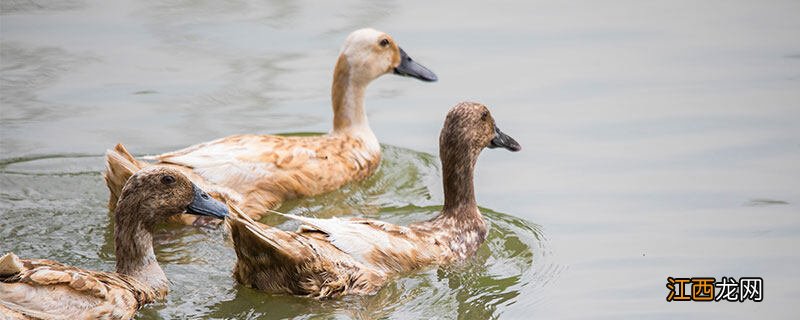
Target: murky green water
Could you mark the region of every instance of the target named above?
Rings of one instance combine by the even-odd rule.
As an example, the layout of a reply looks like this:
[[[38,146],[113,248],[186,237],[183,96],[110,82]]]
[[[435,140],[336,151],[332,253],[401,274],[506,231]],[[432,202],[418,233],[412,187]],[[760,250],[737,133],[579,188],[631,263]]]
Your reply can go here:
[[[112,226],[105,208],[107,192],[100,176],[103,150],[123,141],[135,154],[153,154],[236,133],[325,132],[330,126],[329,90],[331,73],[340,44],[348,32],[367,25],[389,32],[412,57],[435,71],[441,80],[433,84],[386,75],[368,89],[367,108],[371,125],[384,146],[382,169],[369,180],[321,197],[288,202],[280,210],[313,216],[358,215],[402,223],[430,218],[442,202],[436,139],[447,109],[462,99],[488,103],[502,128],[523,144],[523,152],[485,151],[477,165],[477,197],[492,228],[489,240],[474,260],[462,265],[405,275],[374,296],[321,302],[285,296],[268,296],[236,285],[229,274],[235,257],[223,230],[169,227],[157,234],[158,256],[173,285],[168,301],[143,308],[138,318],[506,318],[793,318],[800,292],[800,105],[800,2],[711,1],[513,2],[350,1],[331,3],[304,1],[40,1],[0,0],[0,252],[12,250],[24,257],[49,258],[92,269],[113,270]],[[764,277],[764,302],[665,303],[667,277]],[[293,228],[283,220],[268,218],[263,221]]]

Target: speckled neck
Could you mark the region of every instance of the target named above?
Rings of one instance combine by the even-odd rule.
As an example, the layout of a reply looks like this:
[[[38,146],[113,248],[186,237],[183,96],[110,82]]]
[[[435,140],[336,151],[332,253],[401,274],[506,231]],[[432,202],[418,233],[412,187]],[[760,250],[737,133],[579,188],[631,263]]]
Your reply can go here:
[[[149,286],[157,292],[165,296],[169,289],[167,277],[157,262],[154,252],[152,232],[155,224],[142,220],[139,214],[142,210],[150,210],[144,207],[137,201],[127,201],[124,197],[119,203],[115,212],[116,223],[115,230],[116,272],[130,276]]]
[[[442,161],[443,179],[444,194],[445,200],[444,207],[442,213],[452,215],[460,215],[471,214],[476,211],[477,205],[475,197],[473,178],[476,161],[477,157],[468,150],[457,149],[452,150],[443,145],[440,148],[440,157]]]

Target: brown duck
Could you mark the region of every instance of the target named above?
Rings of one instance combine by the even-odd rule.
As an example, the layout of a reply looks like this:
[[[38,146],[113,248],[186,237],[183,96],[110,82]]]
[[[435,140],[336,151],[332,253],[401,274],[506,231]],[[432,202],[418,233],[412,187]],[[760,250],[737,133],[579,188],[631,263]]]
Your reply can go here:
[[[383,286],[392,275],[428,266],[448,264],[471,257],[486,238],[487,227],[477,206],[473,186],[473,173],[478,155],[485,148],[501,147],[517,152],[522,148],[516,141],[499,130],[488,109],[483,104],[464,102],[453,107],[447,115],[440,137],[440,153],[443,169],[445,203],[440,214],[433,219],[404,226],[368,219],[320,219],[288,215],[282,215],[303,223],[296,232],[289,232],[255,222],[235,207],[227,221],[238,259],[233,273],[237,281],[247,286],[270,292],[309,296],[316,298],[327,298],[350,294],[372,294]]]
[[[138,172],[129,179],[122,190],[120,198],[115,210],[116,273],[86,270],[43,259],[21,259],[9,252],[0,259],[0,315],[14,319],[38,318],[45,319],[130,319],[142,305],[164,298],[167,294],[169,283],[154,254],[152,233],[156,224],[170,217],[184,212],[221,219],[229,213],[226,206],[212,198],[178,171],[166,168],[148,168]]]
[[[348,35],[335,67],[332,86],[333,128],[327,135],[299,137],[245,134],[231,136],[153,157],[156,162],[152,164],[137,160],[121,144],[107,152],[107,169],[104,174],[110,193],[109,207],[112,211],[122,185],[131,174],[141,168],[154,165],[172,167],[180,170],[215,197],[240,206],[245,213],[256,219],[285,200],[298,197],[311,196],[335,190],[349,182],[364,179],[374,172],[380,161],[380,146],[368,123],[364,107],[364,94],[369,83],[384,74],[393,73],[429,81],[437,80],[436,75],[410,58],[388,34],[371,29],[360,29]],[[186,224],[195,223],[195,217],[183,215],[180,220]]]

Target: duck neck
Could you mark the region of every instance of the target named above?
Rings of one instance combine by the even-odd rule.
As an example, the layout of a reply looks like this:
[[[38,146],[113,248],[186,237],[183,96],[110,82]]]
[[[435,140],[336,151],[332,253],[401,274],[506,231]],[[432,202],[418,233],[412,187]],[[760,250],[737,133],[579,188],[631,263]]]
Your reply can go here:
[[[154,228],[154,223],[144,221],[136,214],[144,210],[138,202],[122,200],[116,209],[115,243],[116,257],[116,272],[130,276],[149,286],[161,295],[166,295],[168,288],[168,281],[165,274],[157,262],[154,251],[152,232]]]
[[[473,180],[476,157],[470,154],[464,154],[463,150],[456,150],[452,151],[442,150],[440,156],[442,160],[444,193],[445,201],[442,214],[464,218],[465,215],[474,215],[477,211],[477,204],[475,199],[474,186]]]
[[[364,109],[364,97],[366,88],[370,80],[363,77],[359,77],[352,72],[350,64],[344,54],[340,55],[335,68],[332,89],[332,101],[334,117],[333,133],[356,134],[366,131],[372,134]]]

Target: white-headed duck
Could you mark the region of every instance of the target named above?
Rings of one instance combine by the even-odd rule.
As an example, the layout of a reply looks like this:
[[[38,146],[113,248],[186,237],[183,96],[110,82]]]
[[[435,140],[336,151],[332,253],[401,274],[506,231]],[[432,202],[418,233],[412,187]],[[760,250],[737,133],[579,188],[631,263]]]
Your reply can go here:
[[[235,207],[226,222],[229,227],[237,256],[234,276],[237,281],[247,286],[273,293],[286,293],[317,298],[328,298],[348,294],[371,294],[381,288],[392,275],[432,265],[443,265],[463,260],[473,255],[486,238],[487,227],[477,206],[473,186],[473,171],[479,154],[485,147],[494,148],[501,147],[516,152],[522,148],[515,140],[499,130],[487,107],[479,103],[464,102],[453,107],[447,115],[440,137],[440,157],[442,162],[445,201],[441,213],[433,219],[404,226],[368,219],[321,219],[288,215],[282,216],[302,222],[297,232],[289,232],[255,222]]]
[[[244,212],[256,219],[285,200],[292,198],[317,195],[335,190],[347,183],[363,179],[371,175],[379,165],[381,154],[379,142],[369,126],[364,107],[365,90],[369,83],[384,74],[393,73],[428,81],[437,81],[436,75],[410,58],[388,34],[372,29],[360,29],[348,35],[335,67],[332,86],[333,128],[330,133],[319,136],[284,136],[245,134],[231,136],[152,157],[156,162],[152,164],[137,160],[120,144],[107,152],[107,169],[103,176],[111,193],[108,207],[112,210],[123,184],[132,173],[141,168],[152,165],[169,166],[180,170],[215,197],[240,206]],[[179,218],[186,224],[208,222],[184,215]]]
[[[156,224],[171,217],[185,212],[219,219],[223,219],[228,213],[227,206],[212,198],[181,173],[173,169],[152,167],[138,171],[125,184],[115,210],[115,232],[116,272],[91,271],[43,259],[21,259],[9,252],[0,259],[0,314],[12,318],[75,319],[130,319],[142,305],[164,298],[167,294],[169,282],[156,259],[153,247],[153,232]]]

